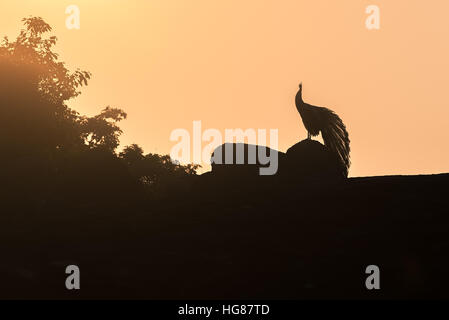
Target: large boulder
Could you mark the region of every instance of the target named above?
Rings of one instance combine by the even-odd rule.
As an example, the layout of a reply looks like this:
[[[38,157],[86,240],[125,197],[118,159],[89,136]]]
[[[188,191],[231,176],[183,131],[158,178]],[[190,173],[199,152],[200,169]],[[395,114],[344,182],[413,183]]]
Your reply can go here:
[[[314,140],[303,140],[290,147],[285,153],[266,147],[240,143],[226,143],[216,148],[213,153],[211,159],[212,172],[206,176],[213,178],[224,178],[225,180],[254,183],[256,187],[258,182],[266,181],[284,183],[299,183],[313,181],[320,181],[326,182],[340,180],[346,178],[346,171],[341,165],[334,153],[325,146],[319,142]],[[271,170],[266,169],[271,166]]]
[[[225,176],[229,178],[242,179],[251,178],[261,176],[271,176],[278,175],[280,170],[281,164],[285,159],[285,154],[276,150],[266,147],[256,145],[241,143],[225,143],[215,149],[211,157],[212,172],[214,175]]]
[[[286,153],[286,161],[283,168],[283,172],[288,172],[288,176],[284,177],[290,180],[323,180],[327,181],[332,180],[338,180],[346,178],[346,170],[340,163],[335,154],[326,147],[326,146],[315,140],[304,140],[297,143],[288,149]]]

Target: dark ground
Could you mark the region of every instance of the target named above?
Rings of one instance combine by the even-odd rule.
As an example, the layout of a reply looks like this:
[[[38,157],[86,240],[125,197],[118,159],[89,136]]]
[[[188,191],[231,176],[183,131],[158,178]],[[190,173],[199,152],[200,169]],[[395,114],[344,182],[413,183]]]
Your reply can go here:
[[[243,179],[237,183],[209,175],[199,176],[189,192],[146,203],[116,200],[112,203],[68,201],[63,205],[41,207],[36,211],[23,212],[6,208],[0,219],[1,241],[0,298],[137,298],[160,299],[252,299],[376,298],[449,298],[449,210],[448,206],[449,174],[423,176],[393,176],[349,179],[340,183],[277,184],[268,179],[247,185]],[[81,290],[68,291],[65,287],[65,267],[70,264],[77,264],[81,271]],[[371,264],[379,265],[381,289],[368,291],[365,287],[365,267]]]

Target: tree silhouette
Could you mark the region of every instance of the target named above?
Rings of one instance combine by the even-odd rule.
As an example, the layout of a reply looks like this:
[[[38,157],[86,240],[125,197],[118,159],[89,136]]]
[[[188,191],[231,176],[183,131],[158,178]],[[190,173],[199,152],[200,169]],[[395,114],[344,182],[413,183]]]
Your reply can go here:
[[[119,155],[122,160],[127,164],[131,174],[143,184],[147,188],[153,191],[156,188],[162,187],[162,188],[166,189],[167,185],[173,184],[185,177],[195,175],[197,170],[201,166],[197,164],[191,164],[183,165],[177,162],[172,161],[169,155],[160,155],[151,153],[144,155],[143,149],[136,144],[125,147]]]
[[[15,62],[24,65],[29,65],[37,70],[39,78],[39,90],[48,98],[54,102],[61,103],[80,95],[79,87],[86,85],[91,76],[89,72],[78,69],[74,72],[70,72],[65,66],[65,63],[58,60],[59,55],[53,51],[53,47],[57,44],[57,39],[54,35],[47,38],[42,37],[53,29],[40,17],[30,17],[22,19],[24,23],[25,27],[14,42],[10,42],[7,37],[4,38],[0,52],[2,56],[9,55]]]
[[[67,69],[64,62],[59,61],[59,56],[53,50],[57,40],[56,36],[44,37],[53,29],[41,18],[37,17],[23,18],[25,27],[14,42],[5,37],[0,46],[0,64],[3,70],[1,78],[3,119],[7,120],[15,128],[23,127],[32,128],[37,125],[48,124],[46,129],[39,128],[33,131],[42,133],[42,141],[46,141],[52,151],[77,147],[102,148],[113,152],[119,144],[119,137],[122,132],[116,123],[126,118],[126,112],[117,108],[106,107],[99,115],[92,117],[81,116],[75,111],[67,106],[67,101],[78,96],[81,92],[80,87],[87,85],[91,76],[89,72],[78,69],[73,72]],[[30,136],[31,132],[26,135]]]
[[[98,115],[90,118],[84,117],[81,122],[82,132],[82,136],[84,140],[90,148],[103,148],[112,152],[116,149],[119,144],[119,137],[122,131],[117,124],[120,121],[126,119],[127,115],[123,110],[116,108],[112,108],[108,106]]]
[[[3,187],[12,189],[15,185],[15,195],[44,199],[51,194],[58,194],[71,192],[73,196],[86,197],[86,192],[111,196],[114,192],[122,194],[131,194],[137,185],[154,188],[158,184],[174,183],[173,177],[182,177],[196,174],[198,166],[190,165],[184,166],[172,163],[170,157],[150,154],[146,155],[135,145],[134,155],[140,155],[140,161],[131,161],[132,148],[127,148],[118,156],[116,152],[122,132],[117,123],[127,118],[127,114],[121,109],[108,106],[97,115],[91,117],[83,116],[68,106],[68,102],[79,95],[81,87],[87,86],[91,76],[90,72],[77,69],[72,73],[54,50],[57,40],[56,36],[48,36],[52,29],[41,17],[31,17],[23,19],[24,27],[15,40],[11,42],[6,36],[0,44],[0,144],[3,150],[0,165],[7,176]]]

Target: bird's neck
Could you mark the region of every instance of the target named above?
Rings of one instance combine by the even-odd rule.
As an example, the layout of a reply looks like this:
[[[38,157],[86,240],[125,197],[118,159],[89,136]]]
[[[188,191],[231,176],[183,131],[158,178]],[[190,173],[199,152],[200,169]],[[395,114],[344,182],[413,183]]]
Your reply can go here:
[[[302,97],[302,93],[303,92],[299,91],[296,96],[295,101],[297,108],[300,108],[303,104],[304,103]]]

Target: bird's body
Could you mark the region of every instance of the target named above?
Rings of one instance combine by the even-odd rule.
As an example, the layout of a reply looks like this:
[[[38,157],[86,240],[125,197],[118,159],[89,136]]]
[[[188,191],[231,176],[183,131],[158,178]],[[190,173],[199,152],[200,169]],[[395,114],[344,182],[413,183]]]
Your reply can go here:
[[[328,148],[336,154],[343,167],[346,169],[346,175],[350,165],[350,160],[349,156],[350,148],[349,144],[350,140],[345,126],[339,116],[330,109],[323,107],[314,106],[304,102],[302,98],[302,84],[300,84],[298,92],[295,99],[296,107],[302,119],[304,125],[308,133],[308,140],[313,136],[317,136],[321,132],[324,143]]]

